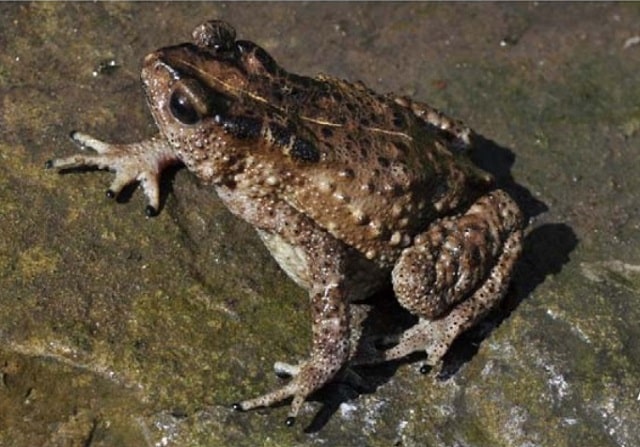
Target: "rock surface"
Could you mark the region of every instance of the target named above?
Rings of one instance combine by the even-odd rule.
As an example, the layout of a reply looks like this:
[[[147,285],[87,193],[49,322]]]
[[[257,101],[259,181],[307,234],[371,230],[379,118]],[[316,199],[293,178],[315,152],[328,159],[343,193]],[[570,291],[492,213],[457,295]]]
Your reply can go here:
[[[640,8],[633,4],[390,4],[23,3],[0,5],[0,338],[0,446],[214,446],[218,445],[489,446],[640,446],[640,258],[640,108],[640,29]],[[75,150],[66,135],[75,128],[112,141],[134,141],[155,133],[138,81],[140,59],[150,50],[188,40],[190,30],[205,18],[221,18],[234,24],[240,36],[263,44],[287,69],[306,74],[325,72],[352,80],[360,79],[379,92],[393,91],[423,100],[465,121],[487,139],[477,160],[519,191],[518,197],[531,219],[525,249],[512,292],[501,309],[456,344],[441,373],[418,374],[420,360],[360,371],[373,388],[358,392],[341,383],[330,386],[305,408],[296,429],[284,428],[285,407],[241,414],[229,410],[230,402],[274,387],[273,361],[301,359],[308,350],[309,326],[305,295],[278,268],[251,230],[228,213],[210,188],[200,185],[183,169],[166,178],[164,207],[157,219],[144,218],[144,197],[133,189],[121,204],[103,198],[111,173],[57,175],[41,169],[46,159]],[[360,308],[364,331],[388,313]]]

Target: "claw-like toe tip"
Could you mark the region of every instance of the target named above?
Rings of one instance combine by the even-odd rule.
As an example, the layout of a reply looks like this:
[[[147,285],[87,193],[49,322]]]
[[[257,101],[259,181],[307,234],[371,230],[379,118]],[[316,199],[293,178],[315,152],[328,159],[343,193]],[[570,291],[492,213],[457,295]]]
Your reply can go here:
[[[145,213],[147,217],[153,217],[157,215],[158,213],[158,211],[153,206],[149,205],[145,208]]]
[[[45,170],[46,169],[50,169],[53,168],[53,160],[47,160],[44,165]]]
[[[232,404],[232,408],[234,411],[243,412],[244,410],[241,405],[241,404],[237,402]]]
[[[287,418],[285,421],[285,425],[288,427],[292,427],[295,424],[296,418],[292,416],[288,417]]]

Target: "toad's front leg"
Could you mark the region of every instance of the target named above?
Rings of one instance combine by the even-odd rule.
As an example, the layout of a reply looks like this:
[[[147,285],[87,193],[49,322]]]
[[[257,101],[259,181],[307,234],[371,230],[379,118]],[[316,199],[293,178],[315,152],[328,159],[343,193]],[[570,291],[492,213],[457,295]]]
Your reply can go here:
[[[286,368],[286,372],[295,374],[289,383],[281,388],[261,396],[234,404],[234,410],[247,410],[259,407],[269,406],[288,398],[293,397],[286,424],[292,426],[302,405],[309,395],[323,386],[332,379],[345,363],[349,354],[348,319],[347,305],[344,300],[344,292],[339,284],[334,282],[325,286],[323,290],[315,290],[311,292],[311,301],[313,325],[312,324],[313,343],[310,357],[300,365],[292,368],[288,365],[278,364],[281,370]]]
[[[114,198],[129,184],[139,181],[149,202],[146,211],[147,215],[151,216],[156,214],[159,208],[160,196],[159,179],[163,170],[170,165],[180,162],[171,146],[164,140],[159,137],[131,144],[115,144],[107,143],[80,132],[72,132],[70,136],[75,143],[82,149],[92,148],[96,153],[92,154],[81,153],[62,158],[53,159],[46,162],[45,167],[49,169],[53,168],[61,170],[74,168],[93,167],[115,171],[116,175],[111,185],[107,191],[107,197]]]
[[[329,382],[344,367],[349,355],[349,317],[347,292],[344,279],[346,248],[342,243],[317,226],[307,217],[297,212],[287,205],[280,203],[271,208],[274,213],[273,225],[268,231],[260,230],[259,234],[274,257],[285,271],[299,284],[309,289],[312,323],[312,348],[309,358],[296,367],[281,363],[276,363],[276,372],[293,376],[290,382],[281,388],[261,396],[234,404],[234,409],[242,411],[265,406],[269,406],[286,399],[293,397],[286,424],[292,425],[302,405],[309,395]]]

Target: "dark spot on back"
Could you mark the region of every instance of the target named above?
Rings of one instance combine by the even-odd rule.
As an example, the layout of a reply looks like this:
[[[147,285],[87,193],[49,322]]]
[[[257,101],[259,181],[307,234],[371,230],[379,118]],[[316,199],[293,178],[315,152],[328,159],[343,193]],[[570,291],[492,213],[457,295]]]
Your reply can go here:
[[[281,103],[283,99],[283,94],[281,90],[275,89],[271,92],[274,102],[279,103]]]
[[[327,126],[323,127],[321,131],[324,138],[331,138],[333,135],[333,130],[329,127],[325,127]]]
[[[393,141],[392,143],[398,151],[400,153],[404,154],[408,153],[409,149],[407,145],[403,142],[399,141]]]
[[[295,103],[303,101],[304,96],[305,98],[306,91],[295,86],[291,88],[291,89],[287,96]]]
[[[296,139],[291,149],[290,154],[292,158],[303,161],[317,163],[320,159],[320,154],[316,147],[311,143],[306,140],[302,139]]]
[[[288,129],[281,125],[276,123],[269,124],[269,129],[271,133],[275,145],[283,147],[288,145],[292,137],[292,132]]]
[[[222,120],[222,125],[225,131],[240,139],[257,138],[260,134],[262,127],[262,120],[258,118],[239,116],[225,116]]]
[[[378,161],[381,166],[385,168],[389,167],[390,163],[388,159],[384,157],[378,157]]]

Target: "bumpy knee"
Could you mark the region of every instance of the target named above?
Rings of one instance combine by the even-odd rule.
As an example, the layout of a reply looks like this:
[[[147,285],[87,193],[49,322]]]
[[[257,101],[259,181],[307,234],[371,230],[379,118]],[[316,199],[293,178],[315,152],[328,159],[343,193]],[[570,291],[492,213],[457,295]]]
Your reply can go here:
[[[400,304],[411,312],[427,319],[436,319],[454,304],[451,299],[452,295],[443,289],[452,281],[445,279],[453,274],[452,265],[454,261],[451,250],[443,252],[442,245],[437,239],[440,228],[433,228],[427,233],[420,235],[425,240],[403,251],[392,272],[392,282],[395,294]]]
[[[505,192],[498,190],[477,200],[465,214],[442,219],[431,225],[428,230],[414,238],[414,244],[403,252],[396,264],[392,273],[393,287],[400,304],[412,312],[424,318],[437,319],[467,297],[483,283],[488,273],[495,264],[505,248],[504,245],[512,233],[520,231],[522,220],[518,207]]]

